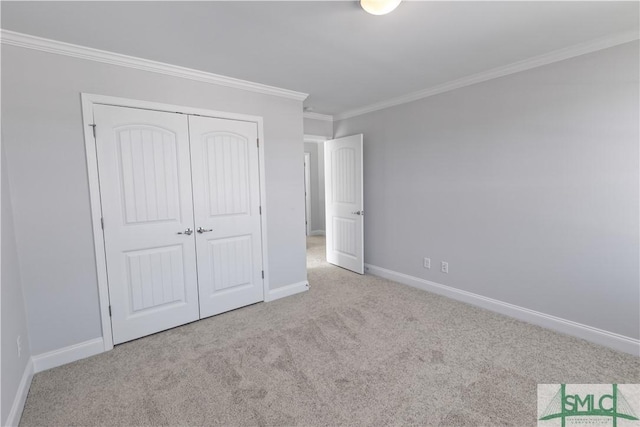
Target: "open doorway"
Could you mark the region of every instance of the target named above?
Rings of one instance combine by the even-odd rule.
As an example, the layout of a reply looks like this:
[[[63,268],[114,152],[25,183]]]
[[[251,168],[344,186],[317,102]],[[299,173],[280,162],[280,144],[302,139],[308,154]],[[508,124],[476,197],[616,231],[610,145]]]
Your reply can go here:
[[[329,139],[325,137],[305,135],[304,144],[305,213],[306,223],[307,221],[306,236],[323,236],[325,233],[325,208],[324,145],[324,141]]]
[[[310,249],[321,244],[326,250],[325,259],[332,264],[364,275],[364,246],[363,159],[363,134],[356,134],[335,139],[312,139],[305,136],[304,150],[305,192],[305,210],[307,245],[307,260],[309,261]]]
[[[314,265],[325,260],[325,200],[324,167],[324,141],[331,138],[320,136],[305,135],[304,140],[304,152],[305,206],[305,213],[307,244],[307,252],[308,264],[310,261]]]

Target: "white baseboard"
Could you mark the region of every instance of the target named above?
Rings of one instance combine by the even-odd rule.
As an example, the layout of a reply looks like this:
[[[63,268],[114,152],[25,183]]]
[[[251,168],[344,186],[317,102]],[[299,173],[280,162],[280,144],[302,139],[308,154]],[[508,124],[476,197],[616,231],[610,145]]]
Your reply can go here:
[[[325,234],[325,230],[314,230],[310,232],[310,236],[324,236]]]
[[[265,302],[268,302],[293,295],[299,293],[307,291],[309,288],[309,284],[307,280],[300,282],[285,286],[270,290],[265,299]]]
[[[34,372],[37,373],[85,358],[104,352],[104,342],[102,337],[100,337],[63,348],[38,355],[32,357]]]
[[[29,359],[18,387],[15,398],[7,419],[6,424],[7,427],[11,427],[18,426],[20,421],[34,373],[33,361]]]
[[[390,270],[365,263],[365,272],[403,284],[441,295],[495,312],[530,323],[573,336],[637,356],[640,355],[640,340],[628,337],[543,313],[469,292]]]

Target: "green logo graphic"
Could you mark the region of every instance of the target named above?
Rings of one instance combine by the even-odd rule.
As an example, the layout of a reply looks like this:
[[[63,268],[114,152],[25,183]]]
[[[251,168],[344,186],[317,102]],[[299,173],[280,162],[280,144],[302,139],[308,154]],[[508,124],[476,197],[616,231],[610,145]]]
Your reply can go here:
[[[617,384],[612,384],[612,390],[611,394],[603,394],[597,397],[595,394],[566,394],[566,384],[561,384],[560,388],[546,408],[539,420],[542,421],[560,418],[562,427],[565,427],[566,419],[570,417],[610,417],[613,423],[613,427],[617,427],[617,419],[635,420],[639,420],[625,397],[619,390]]]

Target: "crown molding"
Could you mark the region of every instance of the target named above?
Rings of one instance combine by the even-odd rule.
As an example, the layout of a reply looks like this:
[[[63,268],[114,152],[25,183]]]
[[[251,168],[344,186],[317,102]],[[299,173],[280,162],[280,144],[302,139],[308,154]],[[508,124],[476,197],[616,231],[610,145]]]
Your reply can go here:
[[[2,29],[0,33],[1,43],[5,45],[14,46],[104,63],[182,78],[258,93],[302,101],[307,98],[308,94],[290,90],[220,75],[198,70],[111,52],[44,38]]]
[[[304,118],[311,119],[326,121],[332,122],[334,121],[334,117],[330,115],[321,114],[312,112],[304,112],[303,115]]]
[[[640,39],[639,30],[631,30],[561,49],[510,64],[448,82],[419,91],[337,114],[333,116],[335,121],[342,120],[414,101],[475,84],[557,62],[619,45]]]
[[[305,143],[323,143],[328,140],[332,139],[332,137],[330,137],[319,135],[304,134],[303,141]]]
[[[259,93],[303,101],[309,94],[280,88],[174,65],[101,50],[2,29],[0,29],[1,44],[26,48],[151,72]],[[640,38],[637,29],[624,32],[558,50],[448,82],[419,91],[337,114],[333,116],[310,112],[303,113],[304,118],[334,122],[418,100],[467,86],[538,67],[637,40]]]

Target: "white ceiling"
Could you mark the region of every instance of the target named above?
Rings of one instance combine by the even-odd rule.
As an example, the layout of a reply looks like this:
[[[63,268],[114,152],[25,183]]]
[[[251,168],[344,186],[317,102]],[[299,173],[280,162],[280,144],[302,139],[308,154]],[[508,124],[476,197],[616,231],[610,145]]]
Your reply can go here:
[[[355,1],[234,2],[12,2],[2,1],[2,28],[66,42],[182,66],[311,94],[305,103],[318,113],[336,114],[383,101],[566,47],[639,28],[639,2],[581,2],[567,1],[545,2],[404,2],[392,14],[380,17],[367,15]]]

